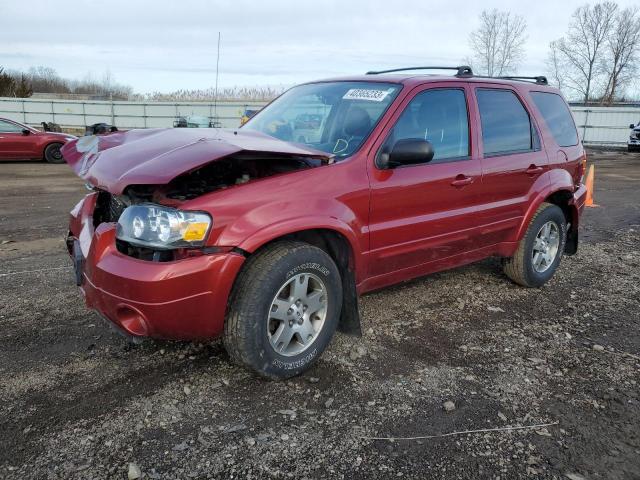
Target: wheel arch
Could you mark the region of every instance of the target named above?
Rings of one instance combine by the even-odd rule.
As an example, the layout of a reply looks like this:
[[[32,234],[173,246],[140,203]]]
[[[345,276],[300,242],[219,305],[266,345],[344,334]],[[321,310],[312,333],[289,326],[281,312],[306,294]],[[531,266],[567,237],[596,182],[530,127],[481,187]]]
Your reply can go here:
[[[565,254],[570,255],[577,253],[578,243],[579,212],[577,207],[574,203],[574,199],[573,192],[567,189],[560,189],[547,196],[544,201],[558,206],[563,212],[568,227],[567,230],[567,235],[564,252]]]
[[[567,231],[567,239],[564,254],[571,255],[577,253],[578,239],[579,212],[577,207],[574,203],[573,189],[569,186],[561,185],[563,186],[552,186],[540,193],[530,205],[517,233],[517,241],[522,240],[533,217],[540,206],[546,202],[558,206],[562,211],[569,227]]]
[[[356,245],[355,235],[348,230],[328,226],[324,226],[309,228],[292,228],[284,231],[280,229],[273,229],[273,235],[261,234],[258,238],[246,240],[238,249],[242,251],[247,258],[258,253],[269,246],[279,241],[292,240],[304,242],[319,248],[329,255],[336,264],[341,275],[343,294],[343,303],[338,328],[343,333],[361,335],[361,329],[356,282],[358,267],[358,251]]]

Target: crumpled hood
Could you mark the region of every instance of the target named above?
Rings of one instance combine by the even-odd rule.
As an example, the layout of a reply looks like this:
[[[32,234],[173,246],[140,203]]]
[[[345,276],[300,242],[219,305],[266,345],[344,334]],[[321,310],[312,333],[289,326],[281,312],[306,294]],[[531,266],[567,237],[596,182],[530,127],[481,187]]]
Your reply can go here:
[[[158,185],[166,184],[178,176],[230,155],[243,151],[267,152],[292,156],[303,156],[330,160],[331,154],[282,141],[264,134],[250,130],[212,129],[195,129],[175,128],[173,129],[149,129],[110,133],[106,135],[86,136],[67,143],[61,150],[65,160],[79,176],[95,187],[106,190],[114,194],[121,194],[127,186],[137,184],[147,184]]]

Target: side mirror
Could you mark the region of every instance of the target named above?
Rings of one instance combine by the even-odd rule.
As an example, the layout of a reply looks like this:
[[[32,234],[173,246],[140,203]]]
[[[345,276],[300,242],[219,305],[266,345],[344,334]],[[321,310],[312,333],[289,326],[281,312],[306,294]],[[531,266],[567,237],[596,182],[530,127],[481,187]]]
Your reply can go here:
[[[635,125],[634,124],[630,124],[629,128],[632,129],[636,128],[635,127]]]
[[[433,145],[428,141],[421,139],[401,139],[396,142],[390,152],[386,151],[382,151],[378,161],[378,166],[383,169],[388,169],[408,165],[414,165],[428,163],[433,159],[434,155]]]
[[[23,135],[30,135],[31,133],[31,131],[27,129],[23,129],[22,132]]]

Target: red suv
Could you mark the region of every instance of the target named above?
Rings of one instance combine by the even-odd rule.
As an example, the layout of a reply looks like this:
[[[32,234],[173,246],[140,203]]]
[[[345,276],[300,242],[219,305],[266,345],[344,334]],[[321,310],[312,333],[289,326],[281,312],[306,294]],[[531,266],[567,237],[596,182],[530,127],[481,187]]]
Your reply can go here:
[[[130,336],[172,339],[208,339],[221,336],[232,359],[268,377],[283,378],[302,373],[322,354],[336,329],[359,333],[358,295],[423,275],[495,256],[503,258],[505,274],[520,285],[539,288],[553,276],[563,255],[577,252],[578,223],[587,193],[582,182],[586,159],[570,112],[559,91],[548,86],[545,78],[489,78],[474,76],[469,67],[457,67],[454,76],[375,72],[362,76],[309,83],[290,89],[237,130],[203,129],[138,130],[79,139],[63,148],[64,159],[94,188],[71,212],[68,246],[86,303]],[[320,116],[317,134],[307,143],[296,143],[300,115]]]

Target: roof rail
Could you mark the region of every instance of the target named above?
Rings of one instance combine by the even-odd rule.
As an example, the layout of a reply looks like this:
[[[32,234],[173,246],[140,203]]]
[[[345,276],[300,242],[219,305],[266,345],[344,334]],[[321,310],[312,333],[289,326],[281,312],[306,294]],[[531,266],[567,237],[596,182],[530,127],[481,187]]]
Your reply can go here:
[[[537,84],[546,85],[548,85],[548,81],[546,77],[544,76],[500,76],[495,78],[510,80],[533,81]]]
[[[418,66],[416,67],[408,67],[384,70],[376,71],[370,71],[365,74],[369,75],[373,75],[390,73],[417,70],[455,70],[456,72],[455,76],[463,78],[491,78],[509,80],[524,81],[533,82],[542,85],[548,85],[548,79],[544,76],[499,76],[495,77],[478,75],[474,75],[471,66],[457,66],[453,67],[449,66]]]
[[[473,72],[470,66],[458,66],[454,67],[444,66],[418,66],[416,67],[408,67],[377,71],[370,71],[365,74],[372,75],[390,73],[406,71],[417,70],[457,70],[456,77],[473,77]]]

